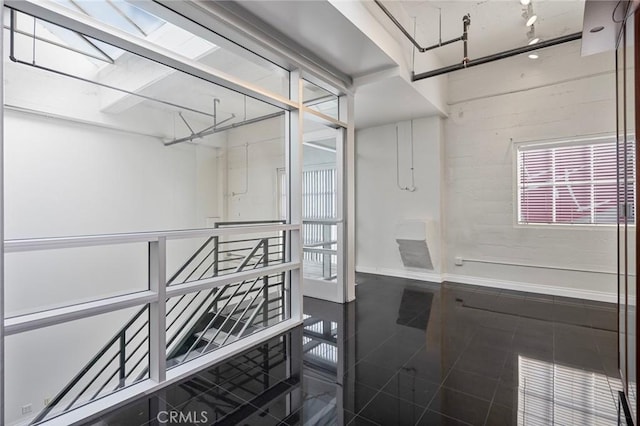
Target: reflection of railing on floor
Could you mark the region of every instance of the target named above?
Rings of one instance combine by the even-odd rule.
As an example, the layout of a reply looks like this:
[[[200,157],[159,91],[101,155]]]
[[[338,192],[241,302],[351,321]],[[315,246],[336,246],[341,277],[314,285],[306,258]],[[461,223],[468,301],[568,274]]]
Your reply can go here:
[[[285,314],[285,273],[271,274],[267,273],[254,279],[237,282],[168,299],[166,316],[167,366],[173,366],[230,343],[282,320]],[[149,351],[149,310],[145,305],[132,318],[58,394],[33,420],[31,424],[39,423],[148,377]],[[242,239],[223,239],[217,236],[208,238],[167,282],[167,286],[181,284],[249,270],[258,270],[274,264],[285,262],[285,236],[283,231],[273,235]],[[282,221],[257,222],[229,222],[216,224],[216,228],[250,226],[283,223]]]

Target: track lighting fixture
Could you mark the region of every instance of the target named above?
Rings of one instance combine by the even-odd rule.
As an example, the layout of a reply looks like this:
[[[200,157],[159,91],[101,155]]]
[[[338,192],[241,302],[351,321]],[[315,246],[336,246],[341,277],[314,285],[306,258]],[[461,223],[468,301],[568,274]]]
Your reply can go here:
[[[529,3],[524,11],[522,15],[523,17],[526,21],[526,25],[527,27],[531,27],[536,21],[537,20],[537,16],[534,12],[532,3]]]
[[[532,45],[538,43],[540,40],[540,38],[536,36],[535,27],[536,26],[532,25],[527,32],[526,36],[527,36],[528,41],[528,45]]]

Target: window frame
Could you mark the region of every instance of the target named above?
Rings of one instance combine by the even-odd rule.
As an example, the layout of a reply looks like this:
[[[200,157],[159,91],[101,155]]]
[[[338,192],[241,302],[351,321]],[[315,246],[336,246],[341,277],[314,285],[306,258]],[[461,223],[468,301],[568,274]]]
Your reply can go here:
[[[520,153],[523,148],[534,149],[573,147],[584,145],[588,146],[607,143],[617,143],[616,135],[610,133],[563,139],[544,139],[520,141],[512,144],[513,155],[512,159],[513,175],[513,224],[514,228],[537,228],[541,229],[560,228],[573,229],[588,228],[592,230],[609,230],[613,227],[617,226],[617,222],[605,223],[564,223],[552,222],[548,223],[540,222],[521,222],[521,184]],[[635,217],[634,222],[629,224],[629,226],[635,226]]]

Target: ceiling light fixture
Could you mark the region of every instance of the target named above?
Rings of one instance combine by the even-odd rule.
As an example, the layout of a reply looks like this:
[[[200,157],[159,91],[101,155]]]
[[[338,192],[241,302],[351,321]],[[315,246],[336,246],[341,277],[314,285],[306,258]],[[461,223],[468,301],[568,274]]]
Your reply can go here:
[[[536,21],[537,19],[537,15],[533,14],[535,15],[530,16],[527,21],[526,24],[527,27],[529,27],[533,25]]]
[[[539,57],[539,55],[534,53],[531,54],[530,55],[529,53],[528,58],[533,59],[538,59]]]
[[[526,6],[530,4],[531,0],[520,0],[520,3],[524,6]]]
[[[527,32],[526,35],[528,41],[528,45],[532,45],[540,41],[540,38],[536,36],[535,26],[533,25],[532,25]]]
[[[605,28],[602,26],[597,26],[591,29],[590,30],[591,33],[596,33],[601,31]]]

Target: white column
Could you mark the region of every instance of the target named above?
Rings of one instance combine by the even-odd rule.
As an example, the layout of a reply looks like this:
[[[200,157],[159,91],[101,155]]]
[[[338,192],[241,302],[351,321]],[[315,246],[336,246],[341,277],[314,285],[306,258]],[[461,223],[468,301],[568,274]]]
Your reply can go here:
[[[344,170],[343,197],[344,243],[344,298],[344,302],[348,302],[355,299],[355,137],[354,114],[354,95],[350,93],[340,97],[339,111],[340,115],[340,120],[347,123],[347,128],[343,131],[344,139]]]

